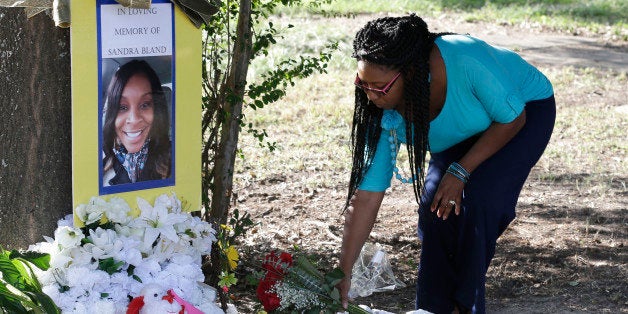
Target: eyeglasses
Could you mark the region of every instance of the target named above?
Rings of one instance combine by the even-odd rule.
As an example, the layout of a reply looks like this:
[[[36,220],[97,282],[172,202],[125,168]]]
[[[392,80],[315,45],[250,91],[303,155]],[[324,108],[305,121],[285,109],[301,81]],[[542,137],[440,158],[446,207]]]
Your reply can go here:
[[[375,93],[379,96],[386,96],[389,92],[393,85],[402,73],[400,72],[382,89],[372,88],[364,85],[362,81],[358,76],[357,73],[354,84],[358,87],[365,91],[370,91]]]

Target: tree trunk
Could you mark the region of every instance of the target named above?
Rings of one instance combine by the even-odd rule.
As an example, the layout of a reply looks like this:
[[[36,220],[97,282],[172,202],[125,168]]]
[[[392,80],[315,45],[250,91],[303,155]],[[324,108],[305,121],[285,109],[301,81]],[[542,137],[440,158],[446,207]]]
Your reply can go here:
[[[252,46],[251,13],[252,5],[250,0],[241,0],[240,5],[236,38],[233,55],[231,71],[227,80],[226,88],[231,90],[234,97],[229,97],[224,107],[226,112],[226,118],[222,126],[219,144],[215,157],[214,172],[214,186],[211,205],[210,220],[214,225],[226,224],[232,191],[235,156],[239,137],[240,125],[246,81]],[[222,267],[218,244],[214,243],[210,258],[214,270],[210,271],[208,281],[211,286],[216,286],[219,280],[218,276]],[[219,298],[224,311],[226,308],[227,298],[225,292],[219,291]]]
[[[69,29],[56,28],[51,18],[43,13],[27,20],[23,8],[0,8],[0,122],[0,200],[0,245],[6,248],[27,248],[29,244],[43,241],[43,235],[52,236],[58,219],[72,212],[71,167],[71,105],[70,42]]]
[[[215,222],[226,223],[229,204],[232,192],[235,157],[239,135],[244,93],[246,84],[246,78],[250,61],[252,45],[251,16],[252,5],[250,0],[241,0],[240,5],[236,38],[233,55],[231,72],[227,80],[227,88],[233,91],[234,96],[225,106],[227,116],[221,130],[220,141],[216,154],[215,163],[214,189],[212,197],[210,218]]]

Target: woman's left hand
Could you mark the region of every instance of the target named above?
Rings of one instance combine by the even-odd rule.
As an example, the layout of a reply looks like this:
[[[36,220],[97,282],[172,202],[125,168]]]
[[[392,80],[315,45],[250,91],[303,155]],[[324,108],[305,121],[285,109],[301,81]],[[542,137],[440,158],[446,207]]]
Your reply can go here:
[[[471,174],[480,164],[502,148],[522,129],[526,122],[526,112],[524,109],[520,115],[511,122],[505,124],[494,122],[489,127],[480,137],[467,153],[457,162]],[[437,216],[443,220],[447,219],[453,208],[456,215],[460,214],[461,208],[462,194],[465,184],[457,178],[449,173],[445,173],[442,178],[430,208],[432,212],[438,209]]]
[[[445,220],[447,219],[453,208],[456,215],[460,214],[461,203],[462,199],[462,194],[464,187],[464,183],[454,176],[448,173],[445,173],[442,178],[436,193],[430,209],[433,213],[437,209],[437,216]]]

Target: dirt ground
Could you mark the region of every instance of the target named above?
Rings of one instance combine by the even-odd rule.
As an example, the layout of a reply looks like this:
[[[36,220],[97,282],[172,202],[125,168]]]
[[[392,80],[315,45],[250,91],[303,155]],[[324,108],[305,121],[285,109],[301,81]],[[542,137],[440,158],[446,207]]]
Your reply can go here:
[[[541,167],[535,167],[522,192],[517,209],[518,216],[498,242],[496,255],[488,272],[487,285],[487,309],[489,313],[628,313],[628,220],[627,173],[616,174],[602,193],[594,189],[600,177],[589,173],[563,174],[548,180]],[[237,187],[236,207],[251,214],[253,221],[260,222],[239,245],[243,261],[240,276],[252,270],[251,263],[259,263],[265,253],[275,249],[289,249],[296,245],[318,259],[320,267],[336,267],[343,220],[339,211],[344,201],[346,186],[304,188],[297,177],[313,175],[325,177],[348,175],[328,172],[320,168],[280,175],[260,176],[246,186]],[[535,64],[551,68],[569,66],[586,67],[623,72],[628,72],[628,43],[609,36],[593,36],[584,32],[577,34],[566,34],[527,25],[495,25],[487,23],[468,23],[453,16],[427,20],[433,31],[448,31],[467,32],[493,43],[514,49]],[[403,313],[414,309],[414,285],[421,246],[416,236],[417,213],[411,189],[394,183],[385,200],[375,227],[368,242],[380,244],[386,250],[395,275],[407,285],[389,292],[379,292],[368,297],[355,299],[357,303],[396,313]],[[239,284],[232,292],[235,304],[241,313],[254,313],[254,287]],[[622,108],[628,106],[628,92],[623,87],[604,94],[606,105]],[[618,158],[625,158],[625,152],[619,152]],[[589,182],[588,189],[578,182]]]

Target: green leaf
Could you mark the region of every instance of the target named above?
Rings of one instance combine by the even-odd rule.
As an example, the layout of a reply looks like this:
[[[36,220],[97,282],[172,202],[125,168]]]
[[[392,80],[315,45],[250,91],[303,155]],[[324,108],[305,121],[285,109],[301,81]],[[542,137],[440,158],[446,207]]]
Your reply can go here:
[[[354,304],[349,303],[351,304],[348,305],[347,312],[350,314],[368,314],[371,313]]]
[[[11,262],[14,264],[15,268],[19,271],[23,281],[24,285],[23,289],[30,291],[37,291],[41,290],[41,287],[35,276],[29,266],[28,262],[21,259],[13,259]]]
[[[25,293],[21,291],[15,287],[9,284],[0,284],[0,296],[4,297],[14,304],[18,304],[23,307],[30,308],[36,307],[36,306]],[[21,313],[25,313],[29,311],[28,310],[21,312]]]
[[[4,296],[4,292],[1,285],[0,286],[0,313],[26,313],[29,311],[18,301],[13,299],[5,298]]]
[[[36,292],[38,293],[33,293],[32,299],[37,301],[43,311],[43,313],[50,314],[60,314],[61,312],[52,299],[46,294],[42,292]]]
[[[329,296],[335,301],[340,301],[340,293],[338,289],[336,288],[334,288],[331,292]]]
[[[30,298],[33,301],[31,306],[32,310],[31,314],[32,313],[43,314],[53,314],[60,313],[60,310],[56,306],[49,296],[41,292],[25,292]]]
[[[25,297],[17,295],[12,291],[12,290],[16,288],[12,287],[13,289],[10,290],[8,287],[9,285],[4,281],[0,279],[0,300],[4,300],[3,299],[7,300],[11,302],[18,302]],[[4,305],[4,303],[0,302],[0,305]]]
[[[0,309],[9,313],[17,313],[56,314],[60,312],[50,297],[41,292],[41,286],[33,272],[31,265],[35,265],[28,260],[32,260],[40,266],[45,268],[49,258],[48,254],[24,253],[14,251],[9,254],[5,251],[0,254],[0,266],[3,275],[0,279]],[[12,280],[16,284],[11,284]]]
[[[332,287],[339,283],[345,276],[344,272],[339,268],[335,268],[330,272],[325,275],[325,281]]]
[[[308,314],[316,314],[325,313],[327,312],[323,312],[321,308],[317,307],[313,308],[310,308],[304,311],[303,313]]]
[[[31,263],[40,269],[45,271],[45,270],[49,269],[50,265],[50,255],[46,253],[43,253],[32,251],[21,252],[14,250],[10,254],[9,258],[13,259],[20,258],[27,261]]]
[[[4,255],[0,255],[0,273],[2,273],[2,278],[9,284],[18,288],[23,286],[24,280],[20,272],[13,263],[8,257],[9,256],[2,254]]]
[[[297,259],[296,263],[305,271],[312,275],[317,277],[321,279],[325,279],[324,278],[322,274],[310,260],[305,257],[301,256],[300,255]]]
[[[221,275],[219,276],[220,280],[217,285],[221,287],[227,286],[225,287],[229,287],[236,284],[238,280],[237,279],[234,273],[231,273],[221,272]]]
[[[120,270],[120,269],[124,264],[125,263],[121,261],[117,262],[111,257],[110,258],[99,260],[99,264],[98,269],[106,272],[110,275],[112,275]]]

